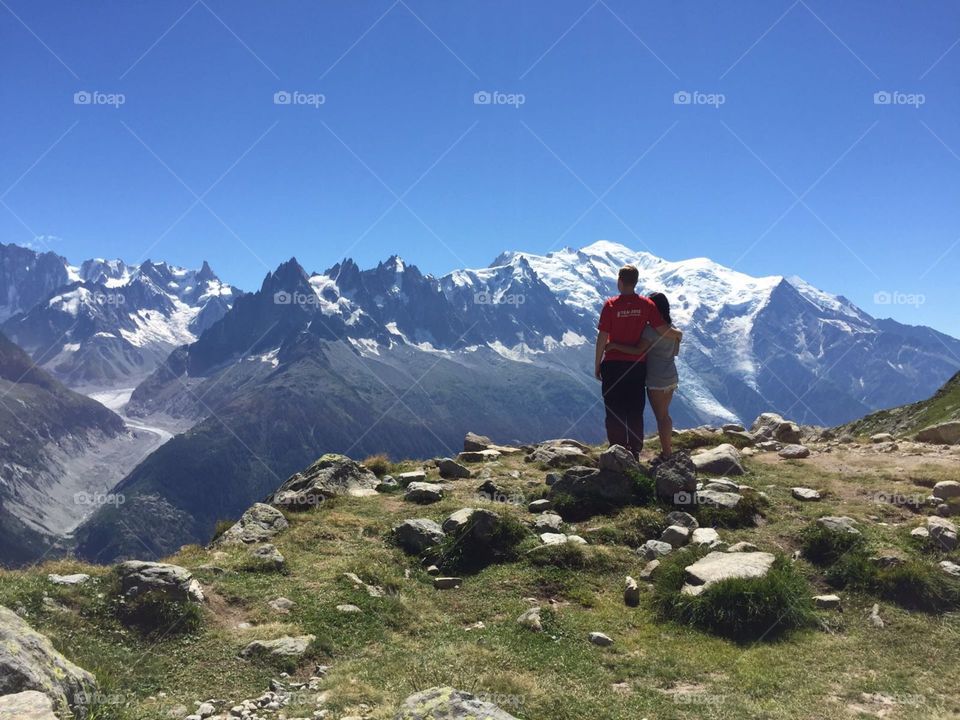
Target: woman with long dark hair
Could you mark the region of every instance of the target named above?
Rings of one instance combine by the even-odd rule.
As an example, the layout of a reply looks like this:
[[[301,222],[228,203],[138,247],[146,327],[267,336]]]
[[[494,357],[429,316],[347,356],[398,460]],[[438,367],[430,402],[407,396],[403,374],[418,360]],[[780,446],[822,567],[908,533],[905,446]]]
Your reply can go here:
[[[636,346],[616,344],[609,344],[610,349],[626,353],[646,356],[646,384],[647,396],[656,419],[661,446],[661,456],[665,458],[672,454],[672,419],[669,413],[669,408],[674,392],[678,386],[678,374],[675,358],[679,351],[679,340],[664,335],[648,325],[643,332],[640,344]],[[650,293],[649,298],[656,306],[665,322],[672,326],[669,301],[662,292]]]

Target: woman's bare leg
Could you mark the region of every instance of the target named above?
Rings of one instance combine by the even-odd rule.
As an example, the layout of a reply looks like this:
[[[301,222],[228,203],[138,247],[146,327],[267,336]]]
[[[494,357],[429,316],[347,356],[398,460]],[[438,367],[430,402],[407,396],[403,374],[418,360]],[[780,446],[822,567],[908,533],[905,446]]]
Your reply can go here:
[[[658,390],[648,389],[647,392],[651,407],[656,419],[661,446],[661,452],[664,457],[669,457],[672,453],[672,419],[669,413],[669,407],[675,390]]]

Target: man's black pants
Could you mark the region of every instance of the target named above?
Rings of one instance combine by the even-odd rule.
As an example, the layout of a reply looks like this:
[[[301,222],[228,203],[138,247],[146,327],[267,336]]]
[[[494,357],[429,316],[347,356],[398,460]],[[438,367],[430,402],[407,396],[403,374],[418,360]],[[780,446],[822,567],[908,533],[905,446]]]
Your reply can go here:
[[[605,409],[605,423],[608,441],[611,445],[618,444],[628,448],[635,456],[639,456],[643,445],[645,399],[646,363],[642,362],[612,360],[602,362],[600,367],[602,391]]]

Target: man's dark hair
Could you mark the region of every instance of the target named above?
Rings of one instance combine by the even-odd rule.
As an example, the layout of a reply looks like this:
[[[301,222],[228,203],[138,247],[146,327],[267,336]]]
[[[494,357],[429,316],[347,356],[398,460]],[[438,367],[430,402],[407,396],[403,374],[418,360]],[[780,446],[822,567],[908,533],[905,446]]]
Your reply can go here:
[[[628,286],[633,287],[638,283],[639,277],[639,271],[634,265],[625,265],[619,270],[618,279]]]
[[[659,311],[662,318],[668,324],[672,324],[670,313],[670,305],[666,296],[660,292],[654,292],[649,295],[649,299],[654,303]]]

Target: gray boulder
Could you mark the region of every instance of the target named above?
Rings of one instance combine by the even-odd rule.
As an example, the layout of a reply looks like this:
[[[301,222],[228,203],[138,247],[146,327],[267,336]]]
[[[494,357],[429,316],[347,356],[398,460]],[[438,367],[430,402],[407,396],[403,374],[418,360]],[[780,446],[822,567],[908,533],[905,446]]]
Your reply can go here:
[[[296,659],[304,655],[315,638],[312,634],[293,637],[287,636],[271,640],[255,640],[251,642],[241,650],[240,656],[246,659],[257,657],[267,657],[277,659]]]
[[[420,518],[421,519],[408,519],[393,528],[392,535],[395,542],[408,553],[418,554],[442,541],[445,535],[442,527],[432,520]]]
[[[220,546],[243,544],[250,544],[266,542],[280,532],[288,528],[288,523],[282,512],[272,506],[262,503],[256,503],[243,513],[239,521],[222,534],[213,544]]]
[[[283,483],[280,488],[267,499],[267,504],[292,510],[305,510],[322,503],[325,499],[341,495],[364,496],[375,494],[379,482],[374,473],[346,456],[335,454],[325,454],[304,471],[295,474]]]
[[[177,602],[203,602],[204,598],[201,586],[186,568],[170,564],[141,561],[126,561],[117,566],[116,571],[120,581],[121,595],[129,600],[151,591],[163,594],[170,600]]]
[[[926,527],[929,533],[930,539],[938,545],[940,549],[948,552],[957,548],[957,529],[954,523],[944,518],[936,516],[929,516],[926,521]]]
[[[549,498],[555,498],[561,495],[567,495],[579,500],[607,504],[618,507],[629,504],[633,499],[635,491],[635,484],[632,478],[621,473],[608,470],[596,470],[585,467],[575,467],[566,471],[561,478],[549,488]]]
[[[826,516],[817,519],[817,523],[823,527],[834,532],[860,535],[860,530],[856,527],[857,523],[854,519],[846,516]]]
[[[788,459],[802,459],[810,456],[810,451],[808,447],[798,444],[789,444],[782,448],[778,453],[781,458]]]
[[[472,508],[463,508],[449,515],[446,520],[442,523],[441,527],[444,533],[455,533],[465,526],[476,509]]]
[[[437,502],[443,498],[443,486],[437,483],[419,482],[411,482],[407,487],[404,499],[413,502],[421,504],[427,504]]]
[[[463,465],[450,458],[443,458],[437,464],[440,476],[446,479],[456,479],[469,478],[471,475],[471,471]]]
[[[599,455],[598,465],[600,469],[624,474],[641,472],[640,465],[631,453],[627,449],[620,445],[613,445]]]
[[[751,432],[756,439],[769,441],[774,440],[788,444],[796,444],[801,442],[801,435],[799,427],[794,423],[786,420],[777,413],[762,413],[754,422],[751,428]]]
[[[687,527],[676,525],[671,525],[664,530],[661,536],[661,541],[668,543],[672,548],[679,548],[689,543],[691,535],[691,530]]]
[[[489,448],[493,444],[492,440],[488,437],[469,432],[465,436],[463,447],[463,450],[467,452],[473,452],[485,450]]]
[[[960,482],[951,480],[936,482],[932,491],[933,496],[941,500],[948,500],[954,498],[960,498]]]
[[[953,420],[928,427],[923,429],[917,433],[916,439],[921,442],[937,444],[955,445],[960,444],[960,420]]]
[[[472,463],[491,462],[500,458],[502,453],[497,450],[489,449],[475,451],[465,451],[458,454],[456,459],[462,463]]]
[[[562,529],[563,521],[559,514],[547,512],[539,515],[535,520],[533,524],[534,529],[537,533],[550,532],[558,533]]]
[[[49,574],[47,577],[50,582],[55,585],[72,586],[84,584],[90,580],[90,575],[81,573],[67,575]]]
[[[673,548],[669,543],[652,539],[647,541],[636,551],[648,560],[655,560],[671,552]]]
[[[741,495],[737,493],[704,489],[696,492],[695,497],[695,503],[703,505],[731,509],[735,508],[739,503],[741,499]]]
[[[286,564],[285,558],[273,544],[266,543],[255,547],[250,550],[250,556],[253,566],[258,569],[274,571],[280,571],[284,569]]]
[[[740,453],[732,444],[722,444],[696,455],[691,458],[698,472],[709,474],[717,474],[726,476],[733,475],[743,475],[745,471],[742,465]]]
[[[56,650],[47,638],[36,631],[14,612],[0,605],[0,695],[18,694],[27,691],[37,691],[49,697],[54,708],[65,716],[69,716],[72,708],[78,718],[86,718],[89,701],[97,690],[97,683],[93,675],[75,665]],[[37,698],[31,696],[8,702],[37,705]],[[10,718],[20,718],[17,714]],[[0,717],[7,717],[0,712]]]
[[[799,486],[791,488],[791,493],[794,498],[803,501],[816,501],[821,499],[821,493],[815,489]]]
[[[534,451],[525,457],[526,461],[543,465],[550,468],[566,468],[576,466],[592,465],[594,461],[579,447],[571,445],[543,443],[534,447]]]
[[[656,464],[654,468],[654,476],[657,496],[664,500],[680,504],[688,504],[697,488],[696,467],[688,454],[683,451],[677,451],[669,458]]]
[[[721,541],[718,531],[713,528],[698,528],[692,531],[690,542],[695,545],[712,545]]]
[[[404,702],[393,720],[519,720],[515,717],[493,704],[485,701],[470,693],[450,687],[435,687],[410,696]]]
[[[715,583],[732,578],[763,578],[773,565],[775,558],[774,554],[762,552],[745,552],[733,553],[714,551],[685,568],[685,583],[681,590],[683,594],[698,595]]]
[[[667,525],[679,525],[693,530],[699,527],[699,523],[694,516],[686,512],[680,511],[671,511],[666,516]]]
[[[38,691],[30,690],[13,694],[0,696],[0,718],[7,720],[59,720],[55,714],[52,700],[46,695]]]

